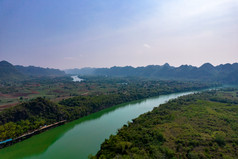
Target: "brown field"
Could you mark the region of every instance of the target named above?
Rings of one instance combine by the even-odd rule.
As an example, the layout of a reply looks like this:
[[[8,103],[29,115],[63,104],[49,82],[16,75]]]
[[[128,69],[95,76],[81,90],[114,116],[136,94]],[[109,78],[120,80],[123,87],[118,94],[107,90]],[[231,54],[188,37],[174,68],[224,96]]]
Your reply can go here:
[[[60,101],[60,100],[80,95],[85,95],[101,93],[114,91],[117,89],[117,85],[113,84],[101,84],[97,81],[98,82],[90,82],[86,81],[80,82],[73,82],[72,83],[71,78],[62,77],[64,78],[58,79],[45,79],[41,80],[37,79],[35,80],[25,81],[21,83],[12,83],[4,85],[2,83],[0,86],[0,111],[4,110],[5,109],[16,105],[21,102],[27,101],[34,98],[39,97],[44,97],[56,102]]]

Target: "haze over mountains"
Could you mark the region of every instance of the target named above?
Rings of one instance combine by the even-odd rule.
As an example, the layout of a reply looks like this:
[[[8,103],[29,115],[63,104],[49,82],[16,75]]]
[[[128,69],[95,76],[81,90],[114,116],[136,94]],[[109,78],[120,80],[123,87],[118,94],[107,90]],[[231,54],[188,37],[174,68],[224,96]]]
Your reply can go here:
[[[58,69],[42,68],[41,67],[29,66],[28,67],[22,66],[19,65],[15,66],[10,63],[6,61],[1,61],[0,64],[0,80],[12,80],[23,79],[27,77],[31,77],[48,76],[61,76],[65,75],[65,72]]]
[[[238,63],[229,64],[229,63],[216,66],[211,65],[210,63],[206,63],[199,67],[188,65],[182,65],[179,67],[175,67],[171,66],[167,63],[163,65],[150,65],[143,67],[137,67],[135,68],[130,66],[120,67],[115,66],[110,68],[93,68],[71,69],[65,70],[65,72],[58,69],[42,68],[41,67],[29,66],[28,67],[17,65],[15,66],[6,61],[0,61],[0,80],[17,79],[21,79],[27,77],[53,76],[63,76],[67,74],[75,74],[85,76],[85,75],[96,76],[121,77],[137,77],[150,78],[164,80],[192,80],[214,82],[219,82],[231,84],[238,84]]]
[[[158,79],[165,80],[189,80],[210,81],[215,81],[225,83],[237,84],[238,82],[238,63],[230,64],[223,64],[216,66],[211,65],[213,64],[207,63],[206,63],[199,67],[197,67],[189,65],[182,65],[179,67],[175,67],[171,66],[167,63],[161,66],[159,65],[150,65],[143,67],[136,67],[136,68],[129,66],[122,67],[100,68],[92,68],[72,69],[66,70],[64,71],[68,74],[91,75],[103,76],[122,77],[145,77]]]

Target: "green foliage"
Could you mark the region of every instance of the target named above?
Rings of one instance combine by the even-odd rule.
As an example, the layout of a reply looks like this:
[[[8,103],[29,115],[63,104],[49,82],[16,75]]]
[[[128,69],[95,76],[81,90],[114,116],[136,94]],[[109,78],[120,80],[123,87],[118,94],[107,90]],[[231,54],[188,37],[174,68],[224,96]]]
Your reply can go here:
[[[60,121],[65,120],[69,121],[74,120],[79,118],[112,106],[123,103],[141,99],[150,97],[162,94],[166,94],[174,92],[186,91],[194,89],[199,89],[210,86],[209,84],[203,84],[196,82],[187,82],[165,81],[134,80],[130,80],[124,81],[126,79],[118,79],[115,81],[111,79],[104,81],[96,78],[88,79],[86,84],[95,82],[103,86],[105,82],[111,83],[117,86],[117,91],[104,93],[91,94],[87,96],[79,96],[61,100],[58,104],[52,102],[46,98],[39,97],[20,104],[14,107],[5,110],[0,113],[0,141],[10,138],[15,138],[23,134],[38,128],[45,124],[51,124]],[[141,145],[144,143],[149,143],[155,139],[152,138],[156,138],[156,142],[160,143],[164,142],[165,139],[163,135],[160,131],[154,130],[147,133],[148,129],[143,127],[142,130],[136,137],[140,138],[142,135],[144,139],[137,143]],[[130,142],[124,141],[126,142],[120,142],[115,146],[117,150],[121,152],[126,153],[131,146]],[[155,123],[160,122],[165,122],[173,121],[175,116],[171,114],[167,111],[161,112],[165,114],[159,121],[157,120],[154,121]],[[130,136],[130,138],[134,138],[134,136]]]
[[[119,155],[122,158],[186,158],[190,159],[211,158],[237,158],[238,154],[236,150],[238,149],[238,133],[237,129],[238,125],[238,104],[235,103],[238,99],[236,95],[238,91],[234,89],[235,90],[214,91],[210,91],[182,97],[178,99],[172,100],[165,104],[160,105],[160,107],[156,108],[152,111],[144,114],[135,119],[127,127],[126,125],[118,131],[117,135],[113,135],[103,143],[102,143],[100,151],[96,154],[95,158],[117,158]],[[117,148],[119,143],[124,142],[132,143],[129,147],[123,151]],[[228,98],[227,102],[214,100],[219,98]]]
[[[132,93],[137,94],[138,92],[137,98],[143,98],[146,94],[148,97],[182,91],[187,91],[193,89],[198,89],[211,86],[213,85],[205,83],[197,82],[189,82],[167,81],[162,81],[152,80],[137,78],[120,78],[98,77],[80,77],[86,80],[79,82],[73,82],[71,77],[67,76],[59,77],[45,77],[30,77],[22,81],[10,81],[0,82],[0,94],[1,92],[0,101],[0,106],[5,106],[0,108],[0,110],[12,106],[12,104],[15,104],[39,97],[45,97],[54,101],[60,101],[60,100],[81,95],[89,95],[94,96],[104,94],[104,95],[111,94],[128,94],[128,90]]]
[[[42,98],[37,98],[35,99],[25,103],[23,103],[15,107],[7,109],[0,113],[0,140],[4,140],[10,138],[15,138],[23,134],[36,129],[45,124],[49,124],[53,123],[57,121],[63,120],[66,115],[64,115],[63,109],[58,105],[47,100]]]
[[[214,132],[214,141],[217,142],[218,145],[221,146],[225,146],[226,142],[225,144],[225,133],[222,131],[216,131],[218,132]]]

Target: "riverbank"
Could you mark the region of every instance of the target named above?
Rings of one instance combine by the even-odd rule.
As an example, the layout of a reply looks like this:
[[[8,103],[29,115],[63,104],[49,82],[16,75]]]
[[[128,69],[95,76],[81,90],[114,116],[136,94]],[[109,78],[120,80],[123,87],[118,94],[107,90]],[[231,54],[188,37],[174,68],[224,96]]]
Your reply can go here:
[[[237,114],[238,110],[238,89],[228,89],[226,90],[215,90],[181,97],[177,99],[168,102],[155,108],[151,111],[142,115],[135,119],[129,125],[125,125],[120,129],[116,135],[113,135],[101,145],[101,149],[94,158],[157,158],[160,156],[164,156],[161,158],[183,158],[187,159],[194,158],[238,158],[238,118]]]
[[[133,101],[143,99],[150,97],[157,96],[164,93],[167,94],[177,92],[184,90],[192,90],[196,88],[202,88],[207,87],[204,85],[194,84],[189,87],[185,84],[179,86],[179,90],[172,87],[169,91],[167,88],[166,92],[162,92],[159,88],[150,90],[143,88],[138,88],[141,92],[136,92],[131,88],[127,90],[126,94],[112,94],[92,96],[80,96],[68,99],[62,100],[59,105],[48,100],[43,98],[37,98],[27,103],[22,103],[22,104],[0,114],[0,119],[2,115],[2,120],[3,124],[0,128],[1,132],[0,130],[2,140],[12,138],[16,138],[23,135],[23,134],[27,129],[31,130],[30,127],[35,124],[35,129],[41,125],[38,123],[52,123],[52,119],[55,121],[63,120],[72,121],[113,106],[115,105]],[[9,141],[9,144],[14,143],[13,141]],[[33,120],[28,117],[34,117],[34,120]],[[30,136],[34,135],[36,133],[32,133]],[[17,114],[22,114],[20,115],[14,116]],[[20,122],[16,122],[17,119]],[[4,122],[8,120],[8,123]],[[9,145],[7,143],[3,145]]]
[[[91,154],[95,155],[100,148],[101,143],[112,134],[115,134],[119,128],[120,128],[128,122],[142,114],[152,110],[155,107],[177,97],[187,95],[195,92],[183,92],[181,93],[175,93],[166,95],[162,95],[142,100],[131,102],[124,104],[117,105],[89,115],[68,123],[35,136],[24,141],[3,149],[0,152],[0,156],[4,158],[13,159],[25,158],[30,159],[36,159],[55,158],[59,159],[70,158],[87,158]]]
[[[6,142],[3,141],[2,145],[1,143],[0,145],[0,149],[10,146],[13,144],[20,142],[29,138],[33,136],[34,135],[41,133],[52,128],[62,125],[66,123],[66,120],[62,120],[64,121],[60,121],[49,125],[45,125],[41,127],[40,128],[35,130],[22,135],[14,139],[9,139],[5,140]]]

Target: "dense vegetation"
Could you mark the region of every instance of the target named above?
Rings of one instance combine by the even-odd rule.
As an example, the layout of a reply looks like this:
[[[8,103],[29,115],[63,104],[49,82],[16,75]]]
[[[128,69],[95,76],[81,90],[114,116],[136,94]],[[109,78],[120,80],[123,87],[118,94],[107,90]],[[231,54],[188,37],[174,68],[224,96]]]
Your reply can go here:
[[[26,79],[23,81],[14,81],[0,82],[0,111],[8,107],[11,107],[15,105],[20,102],[25,102],[38,97],[45,97],[50,99],[53,101],[57,102],[63,99],[81,95],[96,95],[100,93],[109,93],[113,91],[115,92],[120,86],[120,83],[124,83],[129,80],[122,79],[97,77],[84,77],[85,80],[81,82],[73,82],[71,77],[67,76],[62,77],[41,77]]]
[[[32,100],[29,102],[23,103],[17,106],[7,109],[4,111],[0,113],[0,140],[2,140],[10,138],[15,138],[23,134],[38,128],[43,125],[53,123],[57,121],[63,120],[65,117],[65,113],[62,107],[48,100],[42,98],[39,98]]]
[[[50,99],[55,102],[68,98],[81,95],[96,95],[103,94],[118,93],[121,88],[126,89],[132,89],[134,85],[137,89],[139,85],[145,87],[139,82],[146,81],[150,81],[142,78],[134,78],[96,77],[80,77],[84,79],[82,82],[73,82],[71,77],[67,76],[61,77],[41,77],[26,79],[23,81],[14,81],[0,82],[0,111],[9,107],[11,107],[21,102],[25,102],[38,97],[45,97]],[[190,89],[193,84],[195,86],[199,84],[199,82],[186,82],[186,85],[181,82],[167,81],[163,82],[163,81],[158,82],[150,80],[152,81],[147,83],[149,89],[155,86],[160,86],[157,91],[163,94],[163,92],[167,93],[176,91],[176,89],[180,90],[181,85],[185,91],[186,87]],[[201,85],[202,87],[206,85]],[[153,84],[154,86],[150,85]]]
[[[203,84],[195,82],[178,82],[172,81],[168,82],[162,81],[145,81],[141,80],[135,81],[130,81],[129,79],[128,83],[120,83],[118,87],[117,91],[107,92],[98,92],[97,94],[84,96],[79,96],[67,99],[62,100],[58,104],[51,102],[47,99],[42,98],[38,98],[31,100],[28,102],[24,102],[14,107],[7,109],[3,110],[0,114],[0,141],[6,139],[10,138],[14,138],[34,129],[38,128],[45,124],[50,124],[58,121],[65,120],[69,121],[76,119],[112,106],[118,104],[131,101],[145,98],[162,94],[166,94],[174,92],[186,91],[191,90],[205,88],[212,85],[207,84]],[[98,79],[94,79],[95,81]]]
[[[103,76],[122,77],[142,77],[160,79],[165,80],[186,80],[209,81],[218,81],[223,83],[236,84],[238,81],[238,63],[214,66],[209,63],[206,63],[199,67],[195,67],[190,65],[182,65],[179,67],[175,67],[168,65],[170,64],[165,64],[161,66],[157,65],[151,65],[144,67],[137,67],[135,68],[130,66],[122,67],[100,68],[88,68],[67,70],[66,72],[69,73],[74,73],[84,75],[99,75]]]
[[[150,158],[187,158],[191,159],[206,158],[238,158],[238,90],[230,89],[231,90],[216,91],[212,91],[185,96],[171,101],[156,108],[152,111],[144,114],[133,120],[133,122],[126,125],[118,131],[117,135],[113,135],[101,145],[101,149],[94,158],[139,158],[143,159]]]

